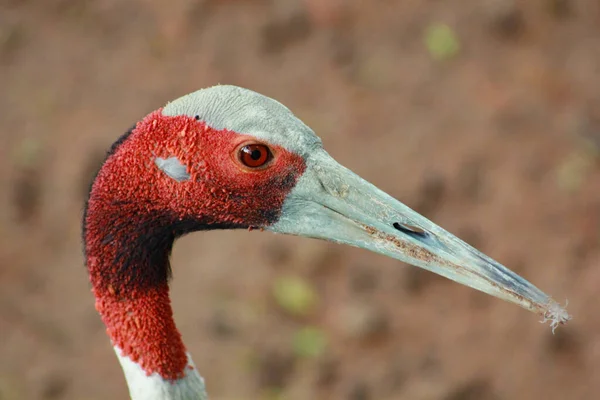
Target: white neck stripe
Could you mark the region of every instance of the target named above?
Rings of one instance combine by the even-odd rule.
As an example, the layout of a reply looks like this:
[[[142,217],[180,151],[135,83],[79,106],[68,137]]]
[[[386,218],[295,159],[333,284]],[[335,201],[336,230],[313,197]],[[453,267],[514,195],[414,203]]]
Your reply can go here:
[[[189,353],[187,353],[188,363],[186,368],[184,377],[173,381],[168,380],[155,373],[149,375],[142,369],[140,365],[131,360],[128,356],[124,356],[119,348],[116,345],[114,348],[123,370],[129,389],[131,400],[208,400],[203,379],[199,374],[193,362]]]

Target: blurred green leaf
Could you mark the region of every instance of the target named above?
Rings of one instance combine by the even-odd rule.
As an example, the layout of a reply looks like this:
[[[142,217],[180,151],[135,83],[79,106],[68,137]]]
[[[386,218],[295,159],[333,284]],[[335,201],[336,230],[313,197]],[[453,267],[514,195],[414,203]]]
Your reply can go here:
[[[593,138],[581,138],[579,146],[584,153],[591,158],[598,160],[600,159],[600,140],[598,139],[594,140]]]
[[[286,276],[276,280],[273,289],[273,295],[278,305],[289,314],[297,316],[305,316],[314,310],[318,302],[318,296],[311,284],[300,277]]]
[[[559,187],[563,190],[568,191],[574,191],[584,184],[592,170],[596,166],[600,166],[600,141],[593,137],[578,137],[574,143],[573,150],[563,160],[559,165],[557,169],[557,179]]]
[[[13,162],[18,166],[22,168],[27,168],[32,167],[36,165],[38,161],[42,151],[42,142],[35,138],[26,138],[21,141],[13,151]]]
[[[280,388],[270,387],[272,388],[267,388],[263,393],[261,397],[264,400],[283,400],[284,398],[283,392],[281,388]]]
[[[446,24],[439,24],[435,23],[427,27],[425,34],[425,44],[431,56],[437,60],[442,60],[449,59],[457,55],[460,50],[460,43],[458,38],[454,31]]]
[[[327,336],[323,331],[315,327],[307,326],[299,330],[294,334],[293,341],[293,349],[295,354],[300,357],[316,357],[320,355],[325,351],[327,344]]]
[[[572,153],[564,159],[562,163],[558,166],[556,174],[557,184],[562,191],[569,192],[574,192],[580,188],[584,183],[595,162],[595,154],[590,151],[577,151]]]
[[[259,358],[254,348],[249,348],[240,354],[239,359],[239,363],[241,367],[245,370],[250,371],[254,371],[258,369],[259,363]]]
[[[25,398],[20,390],[17,388],[14,377],[4,376],[0,376],[0,400],[12,400],[23,399]]]

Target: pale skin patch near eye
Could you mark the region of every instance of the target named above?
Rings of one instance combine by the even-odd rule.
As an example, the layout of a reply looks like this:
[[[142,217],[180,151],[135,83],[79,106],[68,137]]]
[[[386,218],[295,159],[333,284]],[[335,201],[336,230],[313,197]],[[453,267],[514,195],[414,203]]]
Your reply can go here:
[[[187,171],[186,166],[181,163],[177,157],[173,156],[165,159],[160,157],[155,158],[154,162],[160,170],[173,179],[179,182],[186,181],[191,178]]]

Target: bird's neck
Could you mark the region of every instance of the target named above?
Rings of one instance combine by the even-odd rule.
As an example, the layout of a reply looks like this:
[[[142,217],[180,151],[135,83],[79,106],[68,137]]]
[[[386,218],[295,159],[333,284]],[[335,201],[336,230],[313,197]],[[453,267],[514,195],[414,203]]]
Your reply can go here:
[[[133,203],[120,204],[114,200],[92,193],[88,202],[85,223],[85,247],[87,264],[97,309],[101,316],[126,376],[132,399],[166,400],[204,399],[205,394],[203,382],[187,353],[180,334],[175,325],[169,295],[168,278],[170,273],[169,258],[174,239],[186,231],[199,229],[196,222],[181,220],[162,214],[154,214]]]
[[[115,346],[114,349],[124,372],[130,394],[131,400],[207,400],[207,396],[203,379],[196,370],[189,354],[187,354],[187,362],[186,367],[188,370],[183,377],[172,380],[164,379],[159,373],[153,373],[149,375],[139,364],[133,361],[129,356],[123,355],[122,350]]]

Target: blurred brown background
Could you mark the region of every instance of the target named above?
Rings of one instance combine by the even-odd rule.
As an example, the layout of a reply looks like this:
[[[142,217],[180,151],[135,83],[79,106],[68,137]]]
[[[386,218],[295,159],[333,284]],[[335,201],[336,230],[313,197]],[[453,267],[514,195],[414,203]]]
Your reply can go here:
[[[600,397],[600,162],[600,3],[596,0],[344,1],[340,0],[170,1],[33,1],[1,0],[0,15],[0,399],[120,399],[128,396],[124,378],[94,307],[81,254],[80,217],[88,184],[107,147],[139,118],[182,94],[220,82],[241,85],[278,99],[316,130],[334,158],[386,191],[521,274],[561,302],[568,298],[573,320],[554,334],[537,316],[438,277],[367,252],[316,241],[254,232],[210,232],[193,234],[179,241],[174,249],[173,301],[178,324],[214,399],[447,399],[591,399]]]

